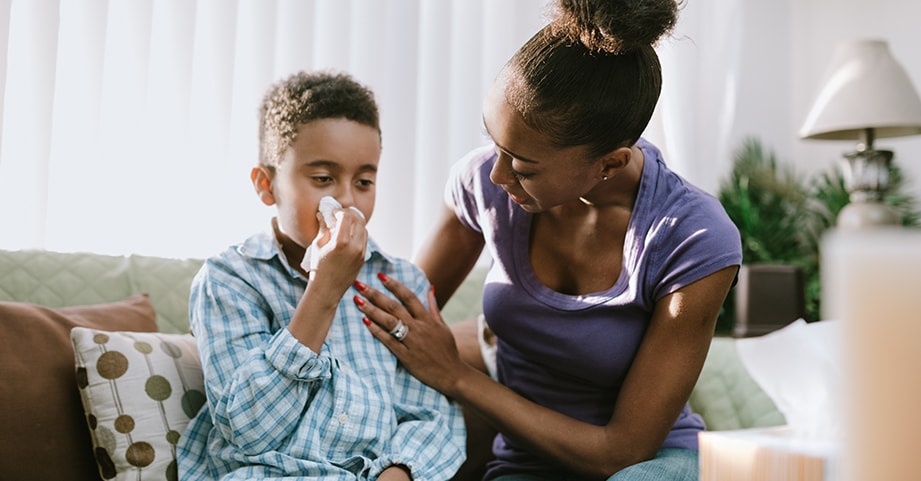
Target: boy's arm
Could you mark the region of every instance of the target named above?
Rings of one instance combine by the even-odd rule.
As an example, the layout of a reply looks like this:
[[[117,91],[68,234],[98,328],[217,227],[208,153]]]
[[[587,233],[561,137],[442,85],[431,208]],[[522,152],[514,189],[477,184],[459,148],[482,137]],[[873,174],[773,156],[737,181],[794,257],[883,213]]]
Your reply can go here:
[[[213,423],[225,439],[247,453],[256,454],[273,449],[297,427],[297,419],[312,399],[317,383],[303,382],[328,378],[331,371],[329,358],[315,353],[298,342],[286,328],[271,332],[271,313],[263,295],[256,291],[267,286],[258,286],[251,280],[244,280],[227,265],[208,261],[193,283],[190,299],[190,319],[201,357],[208,403]]]

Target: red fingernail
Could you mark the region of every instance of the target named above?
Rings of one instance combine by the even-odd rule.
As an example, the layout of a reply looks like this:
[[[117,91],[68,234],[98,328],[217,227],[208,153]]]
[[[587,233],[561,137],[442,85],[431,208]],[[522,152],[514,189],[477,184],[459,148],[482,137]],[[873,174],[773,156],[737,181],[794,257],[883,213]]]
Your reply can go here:
[[[356,295],[353,299],[356,304],[360,307],[364,306],[366,303],[366,301],[360,297]]]
[[[363,316],[362,321],[366,326],[370,326],[372,321],[367,318],[368,317],[364,317]]]
[[[377,276],[382,282],[387,282],[389,279],[387,275],[381,272],[382,273],[378,273]]]
[[[353,282],[354,287],[360,291],[364,292],[367,288],[367,285],[357,280]]]

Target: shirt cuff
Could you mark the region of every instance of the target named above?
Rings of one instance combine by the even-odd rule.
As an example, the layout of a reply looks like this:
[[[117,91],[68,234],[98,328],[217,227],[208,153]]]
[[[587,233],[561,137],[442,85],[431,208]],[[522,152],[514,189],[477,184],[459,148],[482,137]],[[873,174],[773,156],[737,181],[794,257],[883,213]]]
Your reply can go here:
[[[287,378],[294,380],[311,381],[331,378],[331,359],[327,356],[321,356],[299,342],[287,329],[283,328],[275,334],[265,352],[267,361],[280,373]]]
[[[420,475],[413,468],[412,464],[408,461],[402,461],[400,455],[392,455],[390,456],[384,455],[373,462],[368,474],[369,479],[377,479],[385,469],[396,465],[405,466],[410,472],[410,476],[413,481],[424,481],[423,478],[417,477]]]

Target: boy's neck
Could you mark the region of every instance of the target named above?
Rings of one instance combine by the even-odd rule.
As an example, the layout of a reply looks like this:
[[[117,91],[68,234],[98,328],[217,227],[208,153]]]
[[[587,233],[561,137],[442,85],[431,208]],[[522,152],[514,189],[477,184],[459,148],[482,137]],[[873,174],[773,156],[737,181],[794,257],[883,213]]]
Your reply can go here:
[[[272,226],[275,238],[279,244],[284,255],[290,266],[297,270],[306,276],[307,274],[300,265],[306,252],[306,248],[301,246],[294,241],[280,230],[278,226],[277,218],[272,218]]]

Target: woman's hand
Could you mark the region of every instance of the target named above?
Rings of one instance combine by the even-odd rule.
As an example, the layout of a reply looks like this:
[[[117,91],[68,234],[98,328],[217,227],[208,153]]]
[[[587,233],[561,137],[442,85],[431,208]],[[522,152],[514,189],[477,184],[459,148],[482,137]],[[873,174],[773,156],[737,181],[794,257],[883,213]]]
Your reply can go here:
[[[423,303],[403,284],[382,274],[377,275],[388,290],[394,294],[398,301],[371,287],[358,283],[354,284],[364,298],[356,296],[355,303],[366,316],[365,323],[374,336],[386,345],[412,374],[426,384],[450,397],[456,388],[455,381],[462,377],[457,374],[466,369],[472,369],[461,358],[450,329],[444,322],[437,307],[433,289],[428,292],[429,311],[425,309]],[[401,341],[389,332],[397,327],[399,321],[409,330]]]

